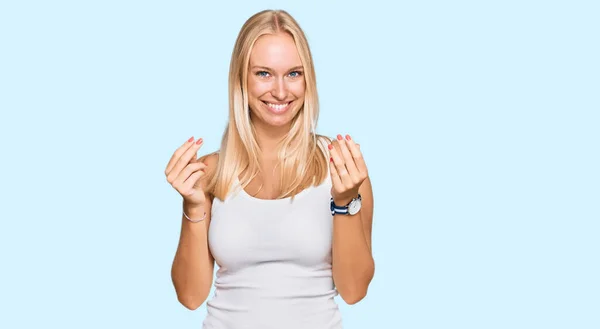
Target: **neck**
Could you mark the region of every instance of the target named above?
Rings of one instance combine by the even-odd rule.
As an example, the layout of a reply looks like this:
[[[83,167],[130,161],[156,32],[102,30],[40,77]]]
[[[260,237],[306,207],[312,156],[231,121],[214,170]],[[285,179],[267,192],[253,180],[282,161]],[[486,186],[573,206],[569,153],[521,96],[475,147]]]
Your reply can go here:
[[[286,137],[289,132],[291,128],[291,124],[283,126],[268,126],[258,122],[255,122],[254,127],[255,129],[257,142],[262,151],[262,157],[268,159],[272,159],[276,157],[276,147],[279,142]]]

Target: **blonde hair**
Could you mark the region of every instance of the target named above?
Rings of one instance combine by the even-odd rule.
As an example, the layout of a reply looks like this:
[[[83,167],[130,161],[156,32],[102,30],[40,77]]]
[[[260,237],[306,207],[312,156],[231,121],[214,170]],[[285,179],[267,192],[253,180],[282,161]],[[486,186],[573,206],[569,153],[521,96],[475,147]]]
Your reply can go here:
[[[232,185],[243,171],[244,176],[238,179],[243,188],[260,173],[259,158],[260,151],[250,117],[247,89],[247,79],[250,54],[254,44],[259,37],[266,34],[287,33],[293,37],[297,49],[304,69],[305,89],[304,104],[292,122],[291,129],[285,138],[279,143],[277,152],[280,171],[280,194],[277,198],[292,197],[304,189],[321,183],[328,173],[328,160],[319,146],[319,139],[325,137],[317,134],[316,129],[319,112],[318,98],[313,60],[307,40],[300,26],[290,14],[282,10],[265,10],[251,16],[242,27],[238,35],[231,57],[229,77],[229,120],[222,138],[217,165],[206,188],[216,197],[222,200],[226,198]]]

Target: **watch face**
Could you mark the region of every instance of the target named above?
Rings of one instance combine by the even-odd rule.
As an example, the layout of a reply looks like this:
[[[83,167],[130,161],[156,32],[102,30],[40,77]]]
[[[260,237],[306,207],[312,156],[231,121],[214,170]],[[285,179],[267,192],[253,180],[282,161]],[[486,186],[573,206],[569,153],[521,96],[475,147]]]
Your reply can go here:
[[[355,214],[360,210],[361,206],[361,200],[359,199],[354,199],[348,206],[348,212],[350,215],[354,215]]]

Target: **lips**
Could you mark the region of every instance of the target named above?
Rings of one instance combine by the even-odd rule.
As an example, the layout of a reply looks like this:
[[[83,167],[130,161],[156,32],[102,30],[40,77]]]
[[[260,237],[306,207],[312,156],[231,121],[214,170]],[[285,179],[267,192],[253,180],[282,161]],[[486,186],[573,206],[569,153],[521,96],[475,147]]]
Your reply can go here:
[[[278,114],[285,112],[290,106],[293,101],[282,103],[274,103],[263,101],[263,105],[264,103],[268,109],[272,112]]]

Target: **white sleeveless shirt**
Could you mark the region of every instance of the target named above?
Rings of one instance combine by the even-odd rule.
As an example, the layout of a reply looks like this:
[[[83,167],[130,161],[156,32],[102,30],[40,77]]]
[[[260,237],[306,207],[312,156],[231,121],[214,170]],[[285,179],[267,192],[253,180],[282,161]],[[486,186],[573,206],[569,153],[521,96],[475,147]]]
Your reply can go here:
[[[334,286],[332,275],[332,249],[333,217],[330,212],[331,180],[329,173],[322,185],[309,187],[297,195],[293,201],[289,198],[273,200],[259,199],[248,194],[241,187],[239,180],[234,183],[234,191],[223,201],[214,198],[208,237],[209,247],[219,268],[216,274],[214,295],[207,303],[207,315],[203,324],[203,329],[342,329],[341,314],[334,299],[338,294]]]

